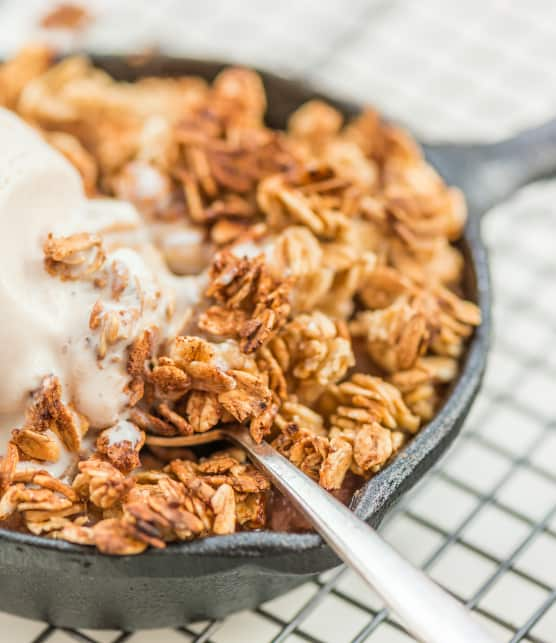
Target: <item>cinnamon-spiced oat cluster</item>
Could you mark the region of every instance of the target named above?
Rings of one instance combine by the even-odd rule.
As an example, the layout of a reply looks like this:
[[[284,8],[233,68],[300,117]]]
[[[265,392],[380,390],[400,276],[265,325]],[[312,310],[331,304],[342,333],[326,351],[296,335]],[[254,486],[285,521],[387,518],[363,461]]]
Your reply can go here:
[[[463,257],[453,243],[460,237],[467,213],[461,192],[444,184],[406,131],[384,121],[370,109],[347,124],[336,109],[315,99],[293,113],[284,132],[264,124],[266,98],[261,78],[247,69],[227,68],[209,84],[199,78],[145,78],[132,83],[117,82],[81,56],[53,63],[49,51],[33,46],[0,67],[0,102],[30,123],[78,169],[89,197],[115,197],[132,203],[141,214],[150,239],[176,278],[178,298],[180,277],[200,276],[203,292],[177,326],[150,325],[133,338],[132,323],[163,304],[167,322],[175,319],[175,308],[108,257],[102,236],[86,233],[44,239],[44,266],[53,279],[89,282],[100,294],[88,320],[100,368],[114,345],[125,350],[128,382],[123,392],[127,407],[115,426],[95,427],[76,408],[56,377],[47,374],[30,402],[24,426],[14,430],[0,466],[0,519],[13,528],[96,547],[108,554],[131,554],[177,541],[268,526],[270,485],[237,448],[198,453],[181,445],[184,437],[230,423],[247,425],[255,441],[266,440],[329,491],[341,490],[348,477],[364,480],[379,472],[438,409],[447,386],[456,378],[466,342],[481,318],[476,305],[463,299]],[[60,479],[39,465],[59,459],[61,445],[75,457]]]

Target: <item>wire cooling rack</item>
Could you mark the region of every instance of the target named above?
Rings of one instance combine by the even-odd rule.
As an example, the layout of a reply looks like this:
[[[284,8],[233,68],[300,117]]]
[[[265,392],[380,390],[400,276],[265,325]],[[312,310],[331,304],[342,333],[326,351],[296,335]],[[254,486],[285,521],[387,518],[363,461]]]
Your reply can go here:
[[[491,140],[556,115],[556,67],[556,4],[548,0],[529,0],[528,4],[497,0],[469,0],[464,3],[447,3],[440,0],[350,0],[349,4],[338,0],[206,0],[202,3],[159,0],[155,3],[128,0],[88,2],[96,21],[79,37],[50,33],[60,45],[115,52],[154,46],[173,53],[224,58],[271,68],[314,81],[343,94],[369,101],[427,138]],[[490,248],[496,298],[494,340],[484,387],[457,443],[441,463],[389,516],[382,529],[384,537],[469,607],[499,641],[556,642],[556,349],[556,183],[548,182],[528,188],[487,215],[483,229]],[[134,632],[62,630],[0,613],[0,641],[64,643],[79,641],[89,643],[184,643],[307,642],[316,643],[406,642],[412,640],[397,620],[350,570],[339,568],[255,610],[232,615],[222,622],[193,624],[183,629]],[[43,0],[0,0],[0,54],[6,54],[37,34],[37,17],[52,4]]]

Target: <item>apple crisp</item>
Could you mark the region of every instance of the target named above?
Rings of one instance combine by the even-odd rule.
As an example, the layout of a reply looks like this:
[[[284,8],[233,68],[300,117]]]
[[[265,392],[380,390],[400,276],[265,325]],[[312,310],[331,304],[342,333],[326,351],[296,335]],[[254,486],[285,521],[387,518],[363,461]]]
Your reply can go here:
[[[94,546],[106,554],[135,554],[176,541],[271,527],[272,485],[236,447],[213,451],[182,448],[180,438],[231,423],[246,424],[257,443],[264,439],[325,488],[338,495],[355,480],[360,485],[381,470],[437,412],[448,385],[458,376],[460,359],[481,313],[475,304],[463,298],[463,257],[456,245],[467,217],[462,192],[444,184],[408,133],[368,109],[348,123],[334,107],[314,99],[290,115],[285,132],[265,125],[266,96],[260,76],[245,68],[226,68],[210,84],[197,77],[144,78],[132,83],[117,82],[82,56],[54,62],[48,49],[32,46],[0,66],[0,104],[24,119],[79,171],[86,196],[129,202],[140,215],[139,241],[114,224],[108,235],[93,228],[64,236],[53,230],[43,239],[44,271],[64,289],[86,284],[95,301],[87,313],[87,345],[103,374],[123,355],[123,385],[112,392],[122,400],[116,413],[99,419],[82,406],[56,374],[48,372],[29,397],[22,426],[14,427],[0,466],[0,521],[33,534]],[[168,272],[173,291],[158,287],[129,253],[128,247],[149,247],[150,264]],[[55,475],[46,465],[59,459],[63,450],[71,455],[64,473]],[[150,443],[151,436],[164,436],[166,447]]]

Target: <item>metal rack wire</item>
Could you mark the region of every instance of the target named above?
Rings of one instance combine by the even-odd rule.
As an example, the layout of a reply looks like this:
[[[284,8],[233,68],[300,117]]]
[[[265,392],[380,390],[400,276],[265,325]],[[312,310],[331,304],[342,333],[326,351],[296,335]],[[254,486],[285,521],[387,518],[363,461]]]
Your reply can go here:
[[[443,462],[389,516],[383,527],[384,536],[469,607],[500,641],[547,643],[556,640],[556,419],[553,390],[556,376],[556,255],[554,248],[556,221],[556,183],[533,186],[491,213],[483,226],[491,248],[495,293],[495,335],[485,385],[460,438]],[[119,3],[116,10],[100,0],[91,3],[100,23],[84,40],[84,46],[99,50],[130,50],[157,43],[174,53],[227,58],[289,72],[372,102],[426,136],[451,138],[496,137],[554,114],[556,103],[556,78],[548,62],[556,53],[556,7],[548,0],[537,0],[524,7],[506,0],[474,0],[464,3],[352,0],[347,11],[341,0],[272,3],[265,0],[209,0],[200,9],[175,0],[145,3],[144,16],[132,0]],[[62,630],[0,614],[0,629],[17,634],[9,640],[60,643],[73,640],[89,643],[154,642],[233,643],[237,641],[335,643],[373,641],[395,643],[411,640],[396,617],[348,569],[340,568],[254,610],[229,617],[222,622],[193,624],[182,629],[139,633]],[[7,37],[0,49],[7,52],[33,33],[30,20],[49,3],[45,1],[22,3],[0,0],[0,17]],[[133,31],[122,36],[114,27],[127,15],[133,15]]]

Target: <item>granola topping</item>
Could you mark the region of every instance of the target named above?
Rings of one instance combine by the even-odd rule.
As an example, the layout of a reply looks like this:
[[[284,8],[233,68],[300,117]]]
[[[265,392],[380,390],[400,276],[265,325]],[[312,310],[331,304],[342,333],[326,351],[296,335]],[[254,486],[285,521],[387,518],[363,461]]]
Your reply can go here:
[[[188,436],[243,423],[256,441],[265,440],[323,487],[344,499],[387,464],[439,409],[449,384],[458,377],[460,357],[481,316],[476,305],[464,299],[463,257],[455,245],[466,219],[465,203],[459,191],[444,184],[407,133],[368,110],[347,124],[336,109],[315,99],[292,113],[285,131],[272,130],[264,124],[266,98],[260,77],[249,69],[227,68],[210,84],[198,78],[148,78],[120,84],[79,55],[55,63],[49,50],[33,46],[0,66],[0,222],[9,221],[11,231],[0,239],[0,294],[5,310],[0,330],[10,371],[0,388],[0,519],[34,534],[93,547],[108,555],[131,555],[179,541],[285,524],[275,490],[239,449],[184,448]]]

